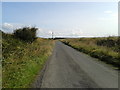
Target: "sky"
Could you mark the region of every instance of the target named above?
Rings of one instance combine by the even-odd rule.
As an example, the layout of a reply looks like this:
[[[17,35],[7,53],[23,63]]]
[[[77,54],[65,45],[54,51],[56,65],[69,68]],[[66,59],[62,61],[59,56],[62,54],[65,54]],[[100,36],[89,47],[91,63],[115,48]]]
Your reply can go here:
[[[3,2],[2,5],[2,26],[1,26],[3,31],[8,33],[12,33],[15,29],[24,27],[25,26],[31,26],[29,27],[35,26],[38,28],[37,35],[38,37],[42,37],[46,38],[51,37],[51,33],[53,32],[54,33],[54,37],[96,37],[113,36],[117,36],[118,34],[118,3],[116,2]]]

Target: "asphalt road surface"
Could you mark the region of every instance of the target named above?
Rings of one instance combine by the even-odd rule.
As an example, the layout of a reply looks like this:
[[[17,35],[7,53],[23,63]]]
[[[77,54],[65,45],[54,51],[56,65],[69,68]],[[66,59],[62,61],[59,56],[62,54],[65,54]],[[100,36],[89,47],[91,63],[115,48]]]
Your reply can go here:
[[[55,46],[53,53],[46,68],[43,76],[41,82],[42,80],[40,87],[43,88],[118,88],[118,72],[107,65],[101,62],[96,59],[91,57],[76,50],[58,41]]]

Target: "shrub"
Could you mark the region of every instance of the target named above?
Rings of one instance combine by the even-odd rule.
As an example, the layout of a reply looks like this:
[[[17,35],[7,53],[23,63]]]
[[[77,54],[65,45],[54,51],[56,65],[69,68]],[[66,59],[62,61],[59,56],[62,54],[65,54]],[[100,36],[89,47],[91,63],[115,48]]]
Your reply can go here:
[[[32,42],[33,41],[36,39],[36,32],[38,29],[39,28],[31,27],[32,28],[28,27],[22,27],[24,28],[14,30],[14,36],[21,39],[21,40],[28,41]]]
[[[116,40],[114,40],[107,38],[108,39],[99,40],[97,41],[97,45],[110,47],[114,47],[116,44]]]

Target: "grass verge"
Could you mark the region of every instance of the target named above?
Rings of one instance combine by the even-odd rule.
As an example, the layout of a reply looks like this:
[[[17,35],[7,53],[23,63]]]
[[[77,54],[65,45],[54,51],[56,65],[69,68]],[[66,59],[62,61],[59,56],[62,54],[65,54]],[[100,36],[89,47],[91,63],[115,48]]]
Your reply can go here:
[[[2,43],[3,53],[2,51],[3,56],[2,65],[3,65],[2,70],[3,77],[2,78],[2,87],[5,88],[30,88],[30,84],[31,84],[38,73],[43,67],[48,57],[51,55],[52,49],[54,45],[54,41],[52,40],[43,39],[39,38],[34,41],[35,42],[29,43],[25,42],[18,39],[13,38],[13,36],[9,34],[3,34],[3,39]]]
[[[113,65],[116,69],[119,69],[120,63],[120,58],[118,50],[119,48],[117,44],[114,46],[108,47],[104,45],[105,46],[101,45],[97,45],[98,40],[100,43],[101,39],[103,42],[103,40],[105,41],[109,39],[106,38],[81,38],[77,39],[66,39],[60,40],[67,45],[68,45],[74,48],[75,49],[76,49],[87,54],[88,54],[93,57],[97,58],[102,61],[107,62],[105,63]],[[116,37],[112,37],[110,38],[114,41],[117,41],[117,38]]]

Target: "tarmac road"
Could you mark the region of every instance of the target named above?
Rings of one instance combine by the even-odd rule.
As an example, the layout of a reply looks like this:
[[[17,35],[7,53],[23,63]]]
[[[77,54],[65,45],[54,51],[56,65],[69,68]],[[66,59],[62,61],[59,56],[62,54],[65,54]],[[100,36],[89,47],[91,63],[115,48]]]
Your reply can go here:
[[[89,56],[78,51],[58,41],[57,41],[55,46],[54,49],[53,53],[45,70],[42,80],[41,84],[41,88],[118,88],[118,72],[107,65],[97,60],[96,59]]]

